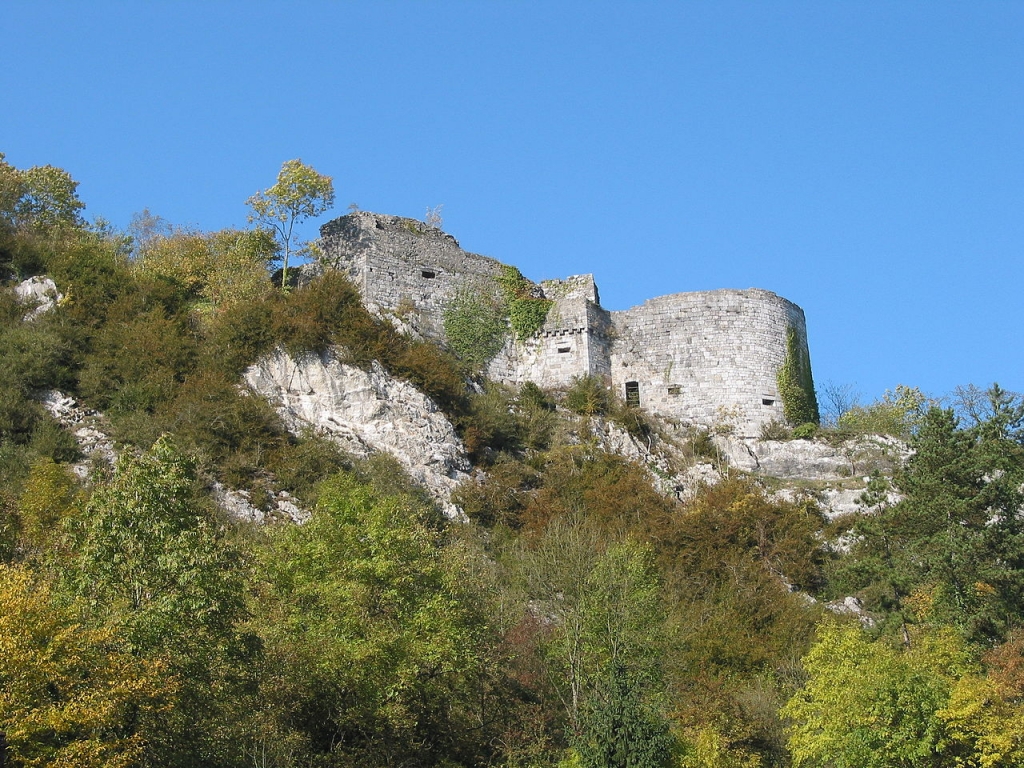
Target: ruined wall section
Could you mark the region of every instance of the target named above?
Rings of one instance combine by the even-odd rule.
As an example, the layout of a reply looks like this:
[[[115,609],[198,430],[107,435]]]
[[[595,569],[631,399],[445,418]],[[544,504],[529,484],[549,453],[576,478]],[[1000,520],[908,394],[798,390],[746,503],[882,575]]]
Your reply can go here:
[[[766,290],[752,289],[683,293],[656,298],[628,310],[612,313],[614,341],[610,358],[613,386],[620,397],[627,397],[629,388],[639,395],[639,404],[648,410],[683,422],[708,426],[731,424],[739,435],[758,435],[761,425],[772,420],[785,421],[777,389],[776,375],[785,358],[788,327],[794,327],[801,342],[806,344],[806,328],[803,312],[798,306]]]
[[[608,375],[617,395],[657,414],[689,423],[709,426],[731,424],[739,435],[756,436],[765,422],[785,420],[775,377],[786,356],[788,328],[795,328],[800,343],[806,347],[805,319],[801,308],[769,291],[755,289],[681,293],[653,299],[631,309],[610,313],[602,308],[593,275],[580,275],[531,286],[534,294],[554,301],[543,328],[530,339],[515,340],[510,337],[484,373],[496,381],[518,385],[530,380],[546,388],[565,388],[579,375]],[[403,322],[425,336],[444,340],[444,310],[460,292],[497,291],[502,265],[494,259],[463,251],[454,237],[413,219],[357,211],[321,227],[325,264],[345,271],[358,286],[369,309],[399,315]]]
[[[607,354],[603,347],[603,342],[595,337],[595,323],[603,329],[609,325],[608,312],[599,306],[597,288],[592,275],[579,275],[560,280],[543,281],[540,285],[544,297],[553,302],[542,329],[530,339],[510,340],[488,368],[487,376],[516,386],[530,380],[544,388],[566,388],[574,379],[594,372],[595,356],[605,358],[597,364],[604,370],[608,369]]]
[[[358,211],[327,223],[321,229],[321,245],[327,265],[345,272],[361,291],[364,301],[371,310],[397,313],[409,324],[425,336],[443,338],[443,311],[459,291],[493,290],[502,265],[495,259],[463,251],[454,237],[414,219]]]

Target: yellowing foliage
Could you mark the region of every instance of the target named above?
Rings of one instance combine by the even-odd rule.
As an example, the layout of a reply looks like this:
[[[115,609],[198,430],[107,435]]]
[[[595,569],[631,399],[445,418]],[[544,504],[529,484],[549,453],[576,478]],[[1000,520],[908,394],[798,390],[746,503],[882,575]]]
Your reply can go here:
[[[11,763],[21,766],[58,765],[113,768],[135,764],[143,752],[146,740],[133,724],[158,708],[162,692],[157,683],[161,665],[135,659],[118,648],[112,630],[85,626],[76,619],[75,606],[59,606],[51,597],[49,586],[33,577],[27,569],[15,566],[0,566],[0,729],[6,733]]]

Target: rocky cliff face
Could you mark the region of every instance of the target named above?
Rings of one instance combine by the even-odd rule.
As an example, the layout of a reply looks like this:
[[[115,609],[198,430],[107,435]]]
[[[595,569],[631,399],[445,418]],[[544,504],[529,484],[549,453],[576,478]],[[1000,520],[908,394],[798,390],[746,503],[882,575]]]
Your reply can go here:
[[[332,353],[308,354],[296,359],[279,350],[260,360],[244,372],[244,380],[253,391],[267,398],[276,408],[290,430],[297,433],[307,429],[318,430],[336,440],[344,449],[360,457],[379,450],[392,454],[414,480],[425,487],[451,518],[462,514],[450,501],[451,491],[468,476],[471,466],[461,442],[450,423],[433,402],[410,384],[391,377],[376,363],[369,372],[343,363]]]

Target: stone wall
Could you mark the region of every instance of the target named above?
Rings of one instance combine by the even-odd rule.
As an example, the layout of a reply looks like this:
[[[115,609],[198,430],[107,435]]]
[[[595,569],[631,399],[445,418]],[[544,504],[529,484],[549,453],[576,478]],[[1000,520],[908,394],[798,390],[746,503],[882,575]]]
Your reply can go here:
[[[428,336],[443,337],[443,310],[460,290],[495,290],[494,278],[500,273],[501,264],[493,259],[464,251],[453,237],[436,228],[412,219],[364,212],[356,212],[325,224],[321,229],[321,245],[328,265],[346,272],[359,288],[367,305],[374,309],[391,311],[401,315],[420,332]]]
[[[566,281],[546,281],[541,284],[545,297],[553,301],[543,328],[532,338],[521,340],[509,339],[501,352],[491,363],[486,372],[490,378],[516,385],[531,381],[545,388],[567,387],[574,378],[607,371],[606,354],[601,341],[595,338],[595,327],[603,327],[600,317],[605,317],[609,314],[588,297],[597,295],[592,275],[571,277]],[[565,287],[571,281],[576,284],[570,290]]]
[[[628,310],[612,313],[614,342],[610,357],[613,388],[624,397],[627,382],[637,382],[641,407],[686,422],[708,425],[733,425],[739,435],[757,435],[763,423],[784,419],[775,376],[785,358],[788,327],[793,326],[800,340],[806,345],[805,319],[801,308],[769,291],[752,289],[683,293],[660,297]]]
[[[554,301],[543,327],[532,339],[509,340],[484,371],[493,380],[518,385],[530,380],[545,388],[567,387],[576,376],[605,375],[619,397],[626,397],[627,383],[643,408],[687,424],[732,425],[737,435],[756,436],[765,422],[784,420],[775,377],[786,356],[788,328],[793,327],[806,348],[805,320],[801,308],[769,291],[757,289],[680,293],[653,299],[626,311],[610,312],[601,307],[593,275],[580,275],[558,280],[548,280],[535,287],[534,294]],[[426,336],[444,340],[443,310],[460,291],[495,291],[502,264],[491,258],[464,252],[453,237],[416,220],[358,211],[324,225],[321,234],[327,263],[347,272],[357,284],[370,308],[399,314],[411,328]]]

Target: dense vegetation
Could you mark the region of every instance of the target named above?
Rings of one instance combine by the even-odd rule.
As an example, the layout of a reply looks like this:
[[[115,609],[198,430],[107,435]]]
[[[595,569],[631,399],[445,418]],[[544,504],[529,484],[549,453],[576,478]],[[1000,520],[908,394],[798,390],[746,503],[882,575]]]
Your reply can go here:
[[[1024,403],[996,387],[958,413],[930,406],[909,389],[846,415],[845,430],[882,429],[909,437],[914,455],[892,481],[876,477],[863,502],[873,513],[827,523],[812,499],[786,503],[735,472],[684,503],[655,491],[648,469],[599,449],[586,422],[611,417],[635,435],[650,437],[654,427],[591,379],[565,393],[466,385],[476,363],[409,339],[365,311],[353,286],[332,272],[304,287],[284,290],[268,276],[279,242],[263,230],[206,233],[176,229],[145,213],[127,234],[83,222],[74,183],[60,168],[13,169],[0,158],[0,269],[7,284],[34,274],[51,274],[67,298],[34,319],[9,288],[0,291],[0,724],[14,766],[470,766],[1015,766],[1024,763],[1024,527]],[[267,404],[237,388],[240,371],[276,345],[297,353],[336,349],[353,365],[377,362],[429,393],[455,422],[483,475],[455,496],[471,521],[451,524],[387,457],[356,461],[319,436],[290,436]],[[104,413],[123,457],[82,483],[69,469],[79,449],[37,400],[56,387]],[[309,523],[256,525],[226,517],[207,492],[214,479],[259,494],[288,489],[315,513]],[[822,609],[824,602],[856,595],[873,621],[862,623]],[[695,435],[691,450],[707,451],[706,437]]]

